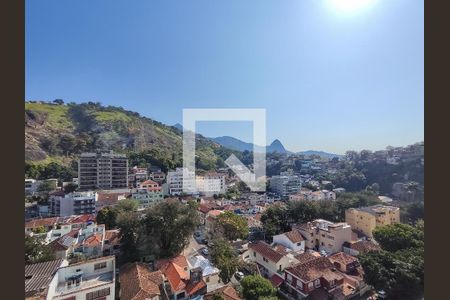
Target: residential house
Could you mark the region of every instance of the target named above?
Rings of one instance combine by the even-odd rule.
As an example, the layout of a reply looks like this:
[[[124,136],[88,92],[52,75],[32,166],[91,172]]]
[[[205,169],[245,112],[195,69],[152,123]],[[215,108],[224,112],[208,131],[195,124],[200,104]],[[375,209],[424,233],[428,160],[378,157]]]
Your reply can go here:
[[[377,251],[381,250],[381,248],[377,243],[376,245],[373,241],[365,240],[358,240],[360,241],[348,242],[343,244],[343,252],[353,256],[358,256],[359,254],[363,254],[372,251]]]
[[[313,221],[303,224],[293,226],[294,229],[298,229],[303,237],[305,238],[305,247],[309,249],[314,249],[320,251],[324,251],[328,254],[331,254],[342,251],[343,243],[352,241],[352,228],[346,223],[335,223],[321,219],[317,219]]]
[[[250,243],[248,246],[248,251],[243,254],[244,261],[248,261],[256,263],[258,266],[262,275],[267,278],[274,276],[272,275],[282,276],[284,269],[288,267],[297,262],[293,254],[284,247],[279,245],[272,247],[268,244],[262,241],[259,241],[254,243]]]
[[[164,285],[164,275],[160,270],[151,272],[147,264],[138,262],[128,263],[121,267],[119,277],[120,287],[119,298],[122,300],[157,300],[168,299]]]
[[[116,256],[120,254],[120,230],[118,229],[114,229],[110,230],[106,230],[105,233],[103,247],[103,255],[107,256],[108,255],[116,255]]]
[[[300,231],[296,229],[292,229],[294,230],[277,235],[273,236],[273,243],[282,245],[290,249],[295,252],[304,252],[305,250],[305,239],[302,235]]]
[[[327,257],[315,256],[309,253],[304,253],[301,258],[299,257],[300,262],[286,269],[285,272],[284,282],[282,286],[282,291],[291,299],[305,299],[309,296],[312,299],[331,299],[335,295],[342,295],[342,287],[344,283],[344,277],[335,267]]]
[[[162,272],[167,280],[166,288],[170,299],[176,300],[183,299],[193,299],[199,296],[206,294],[207,290],[207,285],[202,276],[202,271],[201,267],[190,269],[186,257],[181,255],[171,259],[158,260],[155,265],[157,269]]]
[[[165,173],[164,173],[160,171],[155,171],[157,172],[152,172],[149,177],[152,180],[160,184],[161,184],[165,181],[166,177]]]
[[[92,300],[96,299],[111,300],[115,299],[115,256],[108,256],[73,264],[59,268],[56,273],[55,277],[48,286],[47,300],[76,300],[80,299]]]
[[[208,259],[201,255],[196,255],[188,258],[189,269],[193,269],[200,268],[202,271],[202,280],[206,283],[207,287],[207,292],[210,292],[219,288],[223,286],[223,284],[219,276],[220,270],[212,265]]]
[[[239,293],[235,290],[231,284],[229,284],[211,292],[209,292],[202,298],[205,300],[212,300],[217,299],[216,297],[218,296],[222,298],[224,299],[222,300],[242,300],[242,299],[239,295]]]
[[[216,231],[216,221],[218,216],[224,212],[225,211],[217,210],[212,210],[208,212],[205,219],[205,228],[206,232],[209,237],[213,236]]]
[[[138,185],[138,188],[134,190],[132,194],[132,198],[137,200],[139,203],[139,209],[145,209],[163,200],[163,193],[162,189],[159,184],[151,180],[146,180]]]
[[[103,191],[97,193],[97,200],[95,204],[96,208],[96,212],[97,212],[106,207],[112,207],[116,206],[119,202],[119,201],[124,200],[130,197],[131,197],[131,193],[127,192],[128,193],[117,193],[103,192]]]
[[[40,218],[29,220],[25,223],[25,234],[37,233],[38,232],[49,234],[46,238],[52,240],[70,232],[72,230],[78,228],[85,228],[90,225],[95,223],[95,215],[91,214],[87,214],[85,215],[75,215],[63,217],[56,217]]]
[[[378,226],[395,224],[400,222],[400,208],[392,206],[378,205],[373,206],[358,208],[351,208],[345,211],[345,216],[346,222],[354,229],[359,231],[363,233],[369,237],[372,237],[372,233],[374,229]]]

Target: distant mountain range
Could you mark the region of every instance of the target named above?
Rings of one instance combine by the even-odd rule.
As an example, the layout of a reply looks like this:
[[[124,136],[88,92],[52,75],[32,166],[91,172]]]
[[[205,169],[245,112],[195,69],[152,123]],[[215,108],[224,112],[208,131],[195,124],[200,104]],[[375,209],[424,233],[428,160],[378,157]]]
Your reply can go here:
[[[266,146],[266,152],[271,153],[273,152],[283,154],[298,154],[308,156],[316,155],[322,157],[330,158],[335,157],[341,157],[342,155],[335,154],[322,151],[318,151],[312,150],[297,152],[297,153],[286,150],[282,143],[276,138],[270,145]],[[225,147],[233,150],[242,151],[253,151],[253,143],[248,143],[233,137],[227,136],[221,136],[223,137],[210,138],[215,142]],[[255,149],[262,149],[262,146],[257,145]],[[180,124],[174,125],[176,126]]]

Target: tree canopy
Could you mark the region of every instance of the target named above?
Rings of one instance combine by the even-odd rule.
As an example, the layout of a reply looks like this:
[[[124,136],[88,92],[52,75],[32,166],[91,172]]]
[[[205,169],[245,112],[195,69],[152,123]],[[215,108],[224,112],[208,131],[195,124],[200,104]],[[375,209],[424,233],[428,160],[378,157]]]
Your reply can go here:
[[[222,239],[216,239],[210,243],[210,257],[212,262],[220,271],[219,275],[223,282],[229,282],[231,278],[236,271],[239,263],[238,258],[231,245],[226,240]]]
[[[41,238],[35,236],[25,235],[25,264],[28,264],[49,261],[55,259],[55,257],[51,250],[49,246],[44,244]]]
[[[383,250],[381,251],[374,251],[360,255],[359,259],[364,271],[364,278],[367,283],[373,286],[377,289],[381,289],[387,292],[389,299],[419,299],[423,296],[424,280],[424,241],[423,222],[419,222],[414,226],[403,224],[397,224],[380,227],[374,230],[374,237],[380,244]]]
[[[229,211],[225,211],[225,212],[221,214],[217,217],[217,221],[218,231],[226,238],[231,241],[241,238],[245,238],[249,235],[249,230],[247,220],[243,217],[238,215],[233,212]]]
[[[242,292],[245,299],[248,300],[258,300],[264,297],[274,297],[276,294],[276,289],[272,285],[270,281],[259,275],[250,275],[244,277],[241,281]]]

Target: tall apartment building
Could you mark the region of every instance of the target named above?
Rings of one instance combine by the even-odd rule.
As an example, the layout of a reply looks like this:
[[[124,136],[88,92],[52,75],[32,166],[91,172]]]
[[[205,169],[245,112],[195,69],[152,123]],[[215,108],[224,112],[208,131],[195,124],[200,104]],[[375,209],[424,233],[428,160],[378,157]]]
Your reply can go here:
[[[53,300],[59,299],[64,300],[70,299],[73,300],[81,299],[92,300],[115,300],[115,256],[108,256],[73,264],[59,268],[48,286],[48,290],[46,299]]]
[[[362,232],[369,237],[372,237],[372,231],[378,226],[395,224],[400,222],[400,208],[392,206],[377,205],[373,206],[360,208],[351,208],[345,211],[345,216],[346,222],[354,229]]]
[[[123,188],[128,187],[128,161],[125,155],[120,154],[116,154],[111,151],[110,153],[103,153],[99,154],[95,153],[82,153],[78,162],[78,172],[79,186],[80,190],[110,189]]]
[[[196,187],[199,192],[203,195],[208,196],[212,196],[215,194],[217,195],[226,192],[225,175],[217,173],[208,173],[203,176],[196,176]]]
[[[167,179],[168,191],[170,195],[179,195],[183,193],[193,193],[196,191],[195,186],[196,185],[195,178],[195,173],[188,171],[186,173],[187,176],[184,176],[184,168],[176,168],[176,171],[169,171],[167,175]]]
[[[285,174],[281,175],[277,175],[272,177],[270,181],[270,186],[272,190],[272,191],[276,193],[282,197],[286,197],[290,195],[295,194],[300,190],[301,186],[301,180],[299,176],[295,175],[288,174]]]
[[[86,214],[96,214],[96,209],[97,193],[90,191],[88,192],[76,192],[65,194],[62,192],[57,192],[50,195],[49,200],[50,213],[54,216],[66,216]]]
[[[293,229],[298,230],[305,241],[306,248],[321,251],[325,251],[328,255],[342,251],[343,245],[346,242],[351,242],[352,238],[352,227],[346,223],[335,223],[321,219],[316,219],[314,221],[299,225],[293,226]]]

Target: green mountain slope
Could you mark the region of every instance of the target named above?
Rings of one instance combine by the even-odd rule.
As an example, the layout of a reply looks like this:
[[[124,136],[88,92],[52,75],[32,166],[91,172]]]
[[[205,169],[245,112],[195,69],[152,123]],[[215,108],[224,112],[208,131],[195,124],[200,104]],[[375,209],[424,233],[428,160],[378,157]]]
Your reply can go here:
[[[28,164],[47,164],[51,162],[56,162],[67,166],[71,165],[78,155],[83,152],[106,151],[114,150],[116,152],[128,154],[131,164],[148,165],[148,164],[160,167],[165,170],[182,165],[182,132],[176,128],[139,115],[135,112],[127,111],[119,107],[103,106],[99,103],[90,102],[79,104],[70,103],[66,105],[62,104],[35,102],[25,102],[25,159]],[[228,157],[233,151],[226,148],[198,134],[196,151],[198,168],[208,170],[223,166],[223,159]]]

